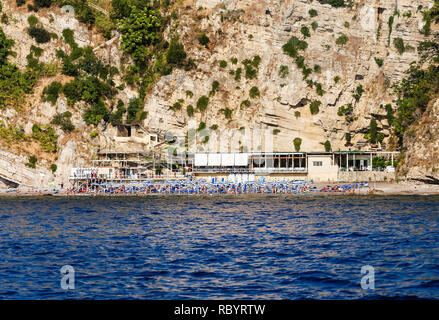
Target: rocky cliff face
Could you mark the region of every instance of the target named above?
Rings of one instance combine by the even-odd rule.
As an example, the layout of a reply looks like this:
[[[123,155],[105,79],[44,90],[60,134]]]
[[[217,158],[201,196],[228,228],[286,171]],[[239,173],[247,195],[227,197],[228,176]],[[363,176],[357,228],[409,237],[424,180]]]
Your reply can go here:
[[[225,0],[190,0],[177,8],[178,17],[166,32],[166,36],[176,31],[189,56],[195,61],[196,68],[190,71],[176,69],[171,74],[160,78],[145,98],[145,109],[148,114],[143,126],[162,131],[197,127],[203,121],[207,128],[217,125],[219,129],[231,129],[244,135],[228,142],[215,151],[232,151],[257,149],[243,133],[248,129],[268,130],[274,134],[274,151],[293,151],[293,140],[298,137],[302,139],[301,151],[324,151],[324,141],[330,141],[333,150],[347,150],[345,134],[350,132],[352,145],[363,139],[373,115],[378,121],[378,127],[385,136],[383,143],[389,144],[389,128],[382,105],[395,102],[390,86],[401,79],[411,62],[419,60],[415,48],[424,38],[420,31],[423,26],[421,5],[423,9],[431,7],[433,1],[386,0],[358,1],[350,7],[335,8],[317,1],[295,0],[284,1],[266,0],[251,1]],[[34,123],[48,124],[56,112],[71,111],[76,131],[68,135],[58,129],[58,154],[40,165],[44,167],[53,162],[57,164],[58,170],[55,176],[47,172],[47,181],[66,182],[70,167],[87,164],[99,146],[106,144],[115,148],[122,148],[113,142],[110,134],[100,126],[100,140],[90,138],[91,127],[85,125],[81,117],[81,111],[68,106],[62,95],[54,105],[40,100],[42,88],[55,79],[65,83],[69,78],[59,74],[52,78],[40,80],[35,90],[20,111],[9,109],[0,112],[0,121],[22,127],[29,134]],[[89,29],[57,6],[34,13],[49,31],[58,34],[59,40],[40,45],[45,51],[40,60],[44,62],[57,62],[56,50],[67,46],[61,39],[62,30],[68,27],[75,31],[75,40],[80,46],[91,45],[102,59],[120,68],[123,61],[118,39],[104,46],[104,38],[94,29]],[[24,7],[17,8],[14,1],[2,0],[3,10],[9,17],[9,24],[1,23],[5,34],[15,41],[14,51],[18,54],[13,59],[18,66],[25,66],[27,53],[34,41],[25,31],[28,26],[27,19],[30,14]],[[282,46],[294,36],[307,42],[307,48],[301,52],[305,63],[312,71],[306,80],[294,59],[283,52]],[[210,96],[206,111],[189,116],[186,110],[187,105],[195,106],[202,95]],[[127,87],[117,95],[125,101],[136,95],[136,90]],[[246,66],[256,58],[261,61],[252,66],[257,75],[246,77]],[[2,150],[26,156],[28,151],[3,145]],[[394,43],[397,38],[402,39],[406,49],[404,53],[399,52]],[[351,105],[353,110],[347,115],[339,115],[339,107]],[[205,47],[199,43],[198,37],[205,32],[210,41]],[[318,101],[318,113],[312,115],[309,104]],[[178,101],[183,107],[179,110],[173,110],[172,105]],[[200,149],[209,150],[209,143],[199,143]],[[309,36],[304,36],[304,27],[308,28]],[[117,86],[121,83],[120,77],[115,77]],[[217,82],[217,88],[212,90],[213,82]],[[129,150],[137,148],[131,144]]]
[[[187,125],[189,118],[184,109],[178,112],[169,111],[170,106],[179,99],[185,100],[185,104],[194,104],[199,96],[208,94],[214,80],[219,82],[219,92],[212,98],[206,113],[196,117],[198,121],[237,129],[243,127],[257,127],[279,129],[275,139],[275,150],[280,151],[292,150],[292,140],[296,137],[302,138],[302,150],[323,151],[322,141],[330,140],[333,150],[345,149],[345,132],[351,132],[353,143],[361,139],[368,130],[372,114],[378,116],[380,129],[388,136],[388,125],[382,105],[394,102],[389,89],[392,83],[401,80],[410,63],[418,59],[416,49],[399,54],[393,43],[394,38],[402,38],[405,44],[415,48],[425,38],[420,32],[422,25],[422,14],[416,10],[418,5],[429,6],[432,1],[361,1],[352,8],[336,8],[313,1],[228,1],[200,0],[193,6],[181,12],[181,38],[189,44],[195,31],[206,32],[212,43],[207,50],[199,45],[189,46],[190,56],[195,57],[198,67],[196,71],[189,73],[178,71],[160,80],[146,103],[149,114],[147,125],[154,126],[178,127]],[[322,70],[311,74],[310,79],[321,84],[325,93],[321,96],[303,80],[303,75],[292,58],[282,52],[282,47],[292,36],[303,37],[300,31],[303,26],[309,27],[311,36],[304,40],[309,44],[303,55],[307,64],[312,67],[318,65]],[[236,81],[229,72],[243,66],[241,62],[257,55],[261,57],[257,79]],[[342,117],[337,115],[338,107],[352,104],[354,121],[349,123]],[[321,101],[320,112],[312,116],[309,106],[312,101]],[[249,89],[254,86],[259,88],[261,98],[249,99]],[[365,90],[358,102],[353,96],[353,92],[360,84]],[[226,119],[220,110],[225,107],[233,109],[232,119]],[[197,11],[202,17],[194,28],[194,9],[198,7],[207,8]],[[344,33],[349,39],[344,46],[337,45],[336,40]],[[279,76],[280,66],[287,66],[290,72],[284,79]],[[247,98],[251,103],[250,107],[240,108],[241,104]],[[318,16],[310,17],[309,9],[316,9]],[[394,20],[390,34],[388,21],[392,15]],[[227,67],[221,68],[219,64],[222,59],[228,62]],[[190,100],[185,93],[188,89],[195,94]],[[236,57],[239,61],[237,65],[230,64],[230,59]],[[384,60],[381,67],[376,63],[375,58]],[[311,25],[314,21],[319,25],[314,32]],[[231,147],[236,152],[240,146],[236,145]],[[411,17],[402,15],[407,12],[411,12]],[[339,81],[335,84],[334,77],[339,77]]]

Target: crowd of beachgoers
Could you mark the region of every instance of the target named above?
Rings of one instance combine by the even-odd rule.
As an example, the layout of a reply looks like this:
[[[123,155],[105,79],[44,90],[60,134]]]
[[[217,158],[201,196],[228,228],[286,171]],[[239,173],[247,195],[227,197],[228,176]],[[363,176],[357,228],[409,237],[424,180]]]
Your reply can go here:
[[[365,182],[343,183],[315,183],[308,181],[246,182],[239,183],[224,181],[207,182],[203,180],[181,180],[179,181],[172,181],[158,182],[150,181],[99,183],[82,184],[81,186],[64,188],[61,184],[56,188],[34,188],[26,187],[14,189],[0,189],[0,196],[55,195],[59,196],[84,195],[106,195],[110,196],[125,195],[182,195],[243,194],[396,194],[439,194],[439,185],[430,185],[411,182],[396,183],[392,182]]]
[[[104,183],[100,184],[94,183],[76,188],[71,188],[66,190],[66,194],[93,194],[102,195],[125,194],[172,194],[176,195],[181,194],[295,194],[321,192],[330,192],[347,193],[364,192],[368,190],[368,182],[359,182],[351,184],[329,185],[320,188],[313,186],[311,181],[291,181],[269,182],[243,182],[239,183],[225,182],[207,182],[202,180],[200,181],[174,181],[124,184],[116,183]]]
[[[148,182],[137,182],[121,183],[117,182],[95,183],[86,183],[76,187],[66,188],[57,188],[41,190],[27,190],[11,189],[4,192],[2,194],[17,195],[43,195],[48,194],[59,195],[63,194],[70,195],[78,195],[82,194],[97,195],[119,195],[166,194],[170,195],[187,194],[193,195],[200,194],[293,194],[330,192],[333,193],[363,193],[371,190],[370,189],[367,182],[359,182],[348,184],[344,184],[326,185],[322,187],[318,187],[312,184],[312,181],[301,181],[255,182],[207,182],[204,180],[195,180],[191,181],[181,180],[182,181]]]

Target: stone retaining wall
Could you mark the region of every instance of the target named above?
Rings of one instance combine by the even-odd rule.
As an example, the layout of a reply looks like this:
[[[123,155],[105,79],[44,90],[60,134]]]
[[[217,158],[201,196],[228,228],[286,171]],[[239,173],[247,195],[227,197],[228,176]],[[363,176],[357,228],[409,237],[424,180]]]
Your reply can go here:
[[[354,171],[344,172],[340,171],[338,174],[338,181],[342,182],[365,181],[379,181],[383,182],[386,181],[390,182],[395,180],[396,178],[395,172],[379,171]]]

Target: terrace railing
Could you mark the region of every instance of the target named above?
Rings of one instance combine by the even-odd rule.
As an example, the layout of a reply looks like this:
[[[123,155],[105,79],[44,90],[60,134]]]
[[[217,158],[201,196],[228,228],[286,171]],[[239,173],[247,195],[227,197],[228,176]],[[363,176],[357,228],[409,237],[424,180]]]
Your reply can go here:
[[[257,173],[305,173],[308,171],[306,167],[302,167],[282,168],[275,168],[271,167],[273,168],[254,168],[254,172]]]
[[[246,168],[224,167],[194,167],[193,170],[194,173],[306,173],[308,170],[304,167],[282,168]]]
[[[210,168],[206,168],[194,167],[193,170],[194,173],[250,173],[254,172],[250,169],[248,168],[243,168],[225,167],[220,167],[218,168],[214,167]]]

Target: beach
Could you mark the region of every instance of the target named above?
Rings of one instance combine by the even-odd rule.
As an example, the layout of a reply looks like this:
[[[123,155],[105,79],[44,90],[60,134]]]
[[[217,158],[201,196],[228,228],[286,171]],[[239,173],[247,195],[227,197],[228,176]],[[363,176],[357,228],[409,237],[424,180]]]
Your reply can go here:
[[[365,190],[361,190],[358,194],[376,194],[395,195],[402,194],[400,195],[411,194],[425,194],[423,195],[432,194],[439,194],[439,185],[428,184],[411,181],[406,181],[402,182],[369,182],[371,190],[370,192],[362,192]],[[313,184],[319,188],[329,184],[325,183],[317,183]]]

